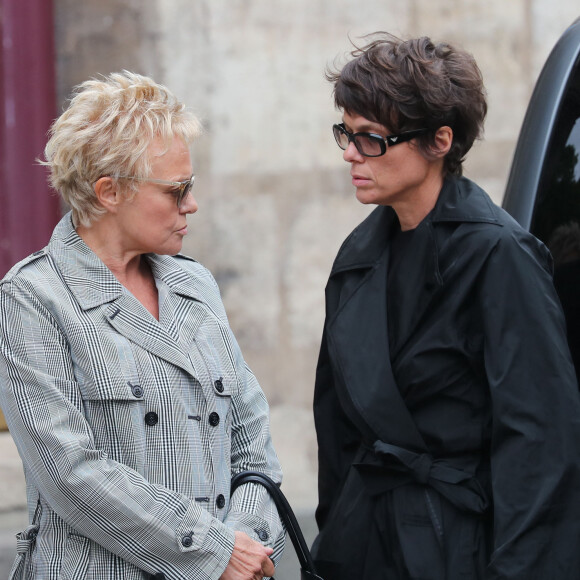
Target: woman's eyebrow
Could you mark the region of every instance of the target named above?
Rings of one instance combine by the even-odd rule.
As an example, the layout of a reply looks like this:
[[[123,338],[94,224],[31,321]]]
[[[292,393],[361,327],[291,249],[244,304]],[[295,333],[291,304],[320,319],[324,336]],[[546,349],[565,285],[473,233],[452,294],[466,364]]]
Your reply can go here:
[[[343,124],[348,131],[352,133],[356,133],[361,132],[379,134],[384,133],[388,133],[384,127],[377,125],[373,126],[373,125],[369,123],[367,124],[363,124],[355,130],[346,123],[345,123],[343,119]]]

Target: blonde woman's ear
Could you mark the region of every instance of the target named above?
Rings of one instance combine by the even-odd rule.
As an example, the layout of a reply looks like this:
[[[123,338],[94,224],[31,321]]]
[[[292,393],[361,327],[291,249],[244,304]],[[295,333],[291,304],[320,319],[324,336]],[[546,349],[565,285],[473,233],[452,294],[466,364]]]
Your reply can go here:
[[[105,176],[98,179],[95,183],[93,187],[97,198],[102,207],[108,211],[115,212],[117,207],[121,201],[121,197],[118,185],[115,179],[109,176]]]

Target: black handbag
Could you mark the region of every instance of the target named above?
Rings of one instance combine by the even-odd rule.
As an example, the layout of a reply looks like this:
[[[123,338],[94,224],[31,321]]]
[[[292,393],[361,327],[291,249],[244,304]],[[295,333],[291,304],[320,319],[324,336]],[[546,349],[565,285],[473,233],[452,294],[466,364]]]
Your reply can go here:
[[[231,495],[240,484],[251,483],[255,483],[261,485],[266,488],[275,504],[281,519],[291,540],[297,555],[300,565],[301,580],[323,580],[316,572],[315,566],[311,555],[301,530],[291,507],[289,503],[277,484],[270,478],[261,472],[247,471],[235,475],[232,479],[231,486]]]

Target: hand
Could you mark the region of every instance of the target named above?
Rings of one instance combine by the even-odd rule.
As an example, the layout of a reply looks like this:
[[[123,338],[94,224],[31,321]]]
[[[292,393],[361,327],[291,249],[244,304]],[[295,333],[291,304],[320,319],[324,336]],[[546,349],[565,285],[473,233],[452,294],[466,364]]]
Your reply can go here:
[[[242,532],[236,531],[234,548],[229,562],[220,579],[221,580],[261,580],[265,577],[270,577],[274,575],[275,571],[273,563],[269,557],[273,552],[272,548],[266,547],[259,543],[253,540],[246,534]]]

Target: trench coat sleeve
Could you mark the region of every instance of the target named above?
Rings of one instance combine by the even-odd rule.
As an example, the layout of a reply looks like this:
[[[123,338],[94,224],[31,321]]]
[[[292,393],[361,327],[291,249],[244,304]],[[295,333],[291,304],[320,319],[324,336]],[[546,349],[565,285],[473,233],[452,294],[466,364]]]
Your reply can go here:
[[[0,402],[28,473],[43,498],[60,517],[75,530],[148,573],[164,572],[166,579],[193,578],[202,580],[219,578],[230,558],[234,543],[234,532],[202,508],[193,500],[161,485],[150,483],[136,471],[108,458],[107,454],[95,447],[92,431],[83,414],[83,401],[75,378],[67,340],[47,309],[35,296],[32,282],[11,280],[0,285]]]
[[[580,543],[580,474],[580,406],[577,384],[566,341],[563,317],[551,280],[551,257],[543,244],[522,230],[505,227],[487,261],[479,291],[479,300],[484,330],[484,362],[491,395],[492,418],[491,464],[494,507],[494,546],[485,579],[529,580],[553,578],[580,579],[579,547]]]

